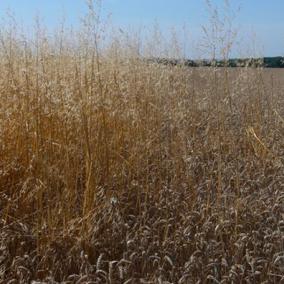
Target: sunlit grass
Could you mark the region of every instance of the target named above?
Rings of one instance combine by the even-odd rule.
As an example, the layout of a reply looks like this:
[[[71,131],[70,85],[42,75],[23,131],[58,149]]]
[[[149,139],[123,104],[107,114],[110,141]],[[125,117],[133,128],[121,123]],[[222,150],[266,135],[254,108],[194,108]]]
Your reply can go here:
[[[283,148],[283,91],[284,85],[282,70],[209,68],[188,68],[184,66],[170,66],[144,61],[139,53],[134,39],[123,45],[125,39],[114,38],[105,48],[99,46],[101,34],[92,26],[97,18],[90,12],[92,19],[79,34],[68,35],[62,32],[51,38],[38,28],[35,40],[29,40],[12,29],[1,34],[0,75],[0,252],[0,278],[3,283],[29,283],[33,280],[49,282],[88,283],[132,283],[233,283],[252,282],[280,283],[283,272],[283,209],[284,201]]]

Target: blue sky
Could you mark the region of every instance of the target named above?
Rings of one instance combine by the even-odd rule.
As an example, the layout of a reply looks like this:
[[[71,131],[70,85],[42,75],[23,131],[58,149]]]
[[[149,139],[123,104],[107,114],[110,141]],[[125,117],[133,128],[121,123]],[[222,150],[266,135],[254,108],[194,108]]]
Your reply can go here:
[[[151,25],[156,21],[159,23],[162,30],[166,30],[172,26],[181,27],[185,24],[190,32],[193,40],[197,41],[201,31],[200,26],[206,23],[208,18],[203,0],[102,0],[104,14],[111,14],[112,22],[117,26],[123,28],[143,26],[147,27]],[[252,45],[251,34],[255,34],[259,52],[266,56],[284,55],[284,0],[231,0],[232,5],[236,8],[240,6],[240,11],[237,15],[236,25],[238,28],[243,47]],[[14,12],[18,21],[23,23],[28,26],[32,25],[35,14],[39,13],[44,20],[46,25],[51,29],[57,25],[61,16],[64,14],[68,23],[76,27],[80,23],[80,18],[86,11],[85,0],[0,0],[0,15],[4,16],[8,8]],[[212,0],[212,2],[218,5],[224,0]]]

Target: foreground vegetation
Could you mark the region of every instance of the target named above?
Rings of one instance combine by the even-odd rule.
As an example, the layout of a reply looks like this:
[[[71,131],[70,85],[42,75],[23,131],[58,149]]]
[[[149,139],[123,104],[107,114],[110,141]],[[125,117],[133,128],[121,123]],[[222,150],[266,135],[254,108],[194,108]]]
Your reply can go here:
[[[91,30],[76,35],[76,42],[61,31],[53,38],[48,37],[38,26],[36,39],[28,40],[13,29],[1,34],[0,75],[0,275],[1,283],[90,283],[277,283],[283,282],[284,252],[283,244],[284,222],[284,107],[284,83],[282,71],[274,71],[257,68],[228,69],[224,68],[189,68],[185,66],[171,66],[140,60],[139,49],[135,39],[126,45],[116,37],[102,52],[98,47],[98,35]]]

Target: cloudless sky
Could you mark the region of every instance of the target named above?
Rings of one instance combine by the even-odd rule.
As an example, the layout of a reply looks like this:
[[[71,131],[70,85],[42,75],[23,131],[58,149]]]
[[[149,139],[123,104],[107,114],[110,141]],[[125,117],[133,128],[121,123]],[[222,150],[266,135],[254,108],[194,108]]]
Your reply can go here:
[[[182,27],[185,23],[188,29],[191,33],[193,39],[197,40],[201,32],[200,26],[206,23],[208,19],[204,0],[102,0],[104,14],[111,14],[112,21],[114,25],[123,28],[129,27],[148,26],[157,21],[162,29],[165,30],[172,26]],[[255,34],[259,50],[264,56],[269,56],[284,55],[284,0],[231,0],[232,5],[235,9],[240,6],[240,10],[237,14],[236,22],[243,45],[252,45],[252,40],[251,33]],[[46,25],[51,29],[55,27],[60,21],[60,17],[65,16],[67,22],[75,27],[80,23],[80,19],[86,11],[85,0],[0,0],[0,16],[4,16],[8,8],[13,11],[18,21],[24,25],[31,26],[37,13],[43,18]],[[213,0],[210,2],[220,5],[224,0]]]

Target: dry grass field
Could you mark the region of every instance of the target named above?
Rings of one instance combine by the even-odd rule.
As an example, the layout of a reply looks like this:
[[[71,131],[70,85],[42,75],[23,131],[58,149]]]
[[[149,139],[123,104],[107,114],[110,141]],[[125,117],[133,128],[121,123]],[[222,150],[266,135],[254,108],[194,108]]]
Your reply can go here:
[[[284,69],[238,68],[187,68],[183,66],[168,66],[142,61],[134,47],[125,48],[115,40],[103,52],[99,52],[96,35],[90,45],[90,37],[81,34],[76,43],[59,34],[54,40],[47,37],[39,30],[35,40],[24,39],[17,33],[1,33],[0,42],[0,283],[173,283],[282,283],[284,277]]]

